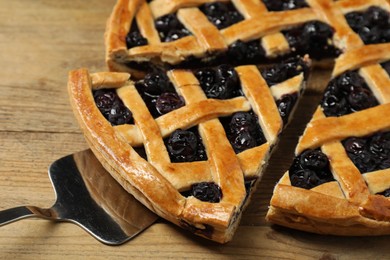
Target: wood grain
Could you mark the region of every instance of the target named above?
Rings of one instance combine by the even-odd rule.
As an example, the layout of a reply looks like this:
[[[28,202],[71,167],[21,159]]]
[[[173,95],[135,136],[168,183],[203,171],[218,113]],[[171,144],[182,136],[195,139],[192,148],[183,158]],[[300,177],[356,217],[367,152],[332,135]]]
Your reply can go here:
[[[98,1],[64,0],[53,1],[49,0],[15,0],[0,2],[0,92],[0,210],[19,205],[33,204],[42,207],[49,207],[54,201],[54,194],[46,171],[51,162],[61,157],[88,148],[71,112],[66,89],[67,74],[70,69],[85,67],[93,71],[105,70],[103,39],[104,26],[115,0]],[[119,247],[105,246],[76,226],[68,223],[56,223],[35,219],[24,220],[0,228],[0,259],[65,259],[180,258],[204,258],[227,259],[234,258],[257,259],[365,259],[369,258],[382,259],[390,256],[389,237],[374,237],[352,238],[315,235],[279,227],[273,227],[263,221],[274,185],[290,164],[296,142],[320,97],[319,92],[330,75],[322,71],[310,80],[311,89],[301,103],[294,120],[283,134],[279,147],[275,152],[260,185],[244,215],[234,240],[224,246],[196,237],[164,221],[159,222],[131,241]]]

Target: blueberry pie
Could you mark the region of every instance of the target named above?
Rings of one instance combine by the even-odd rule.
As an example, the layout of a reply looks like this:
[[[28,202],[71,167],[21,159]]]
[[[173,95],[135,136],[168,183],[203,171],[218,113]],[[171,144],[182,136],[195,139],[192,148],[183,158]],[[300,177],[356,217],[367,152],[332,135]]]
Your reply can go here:
[[[321,102],[300,139],[295,151],[296,155],[289,169],[276,185],[267,215],[267,219],[274,223],[306,231],[324,234],[349,235],[371,235],[390,234],[390,76],[390,43],[366,45],[346,52],[336,59],[332,77],[323,95]],[[351,13],[348,20],[355,21],[358,13]],[[363,39],[370,42],[373,38],[367,34]]]
[[[71,71],[69,75],[68,87],[73,109],[86,138],[92,150],[105,167],[123,187],[154,212],[168,220],[198,235],[223,243],[230,240],[238,224],[242,212],[250,197],[280,133],[287,123],[305,84],[310,64],[307,58],[291,58],[276,65],[260,69],[253,65],[238,66],[222,65],[194,70],[176,69],[165,71],[156,71],[146,74],[144,78],[133,82],[129,79],[130,75],[124,72],[114,72],[90,73],[85,69]]]

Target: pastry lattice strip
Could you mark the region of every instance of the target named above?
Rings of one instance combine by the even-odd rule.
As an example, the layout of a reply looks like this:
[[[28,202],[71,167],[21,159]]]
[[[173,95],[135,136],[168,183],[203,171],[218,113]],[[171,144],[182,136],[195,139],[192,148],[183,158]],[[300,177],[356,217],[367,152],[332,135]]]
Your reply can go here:
[[[314,232],[347,235],[385,234],[390,232],[390,199],[383,196],[373,195],[390,188],[390,168],[368,172],[360,172],[359,170],[348,156],[341,141],[349,137],[364,137],[380,132],[390,131],[390,121],[385,119],[390,118],[390,78],[388,74],[378,63],[390,60],[390,44],[386,44],[366,45],[341,55],[336,61],[333,77],[336,77],[346,71],[357,69],[379,102],[377,106],[338,117],[326,117],[322,111],[321,107],[318,107],[299,142],[295,153],[297,155],[308,149],[320,148],[329,158],[331,170],[336,181],[324,183],[309,190],[291,186],[288,171],[282,178],[275,188],[274,195],[271,201],[271,208],[266,218],[276,223]],[[309,204],[309,196],[312,201],[317,200],[314,206]],[[288,200],[289,194],[297,199]],[[348,229],[348,225],[358,225],[353,228]],[[324,215],[328,210],[329,216]]]

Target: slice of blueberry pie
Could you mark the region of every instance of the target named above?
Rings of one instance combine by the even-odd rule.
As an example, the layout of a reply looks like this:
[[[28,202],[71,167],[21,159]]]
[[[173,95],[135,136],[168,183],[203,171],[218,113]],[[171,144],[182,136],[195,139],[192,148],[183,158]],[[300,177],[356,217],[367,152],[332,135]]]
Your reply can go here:
[[[202,0],[198,1],[190,0],[118,0],[107,23],[105,38],[106,52],[106,60],[110,70],[131,72],[133,76],[141,76],[146,71],[152,68],[191,68],[225,63],[237,65],[276,62],[281,59],[293,56],[309,54],[312,60],[322,64],[329,64],[346,48],[353,45],[359,44],[361,40],[349,25],[344,15],[348,12],[366,7],[366,1],[357,1],[306,0],[273,1],[263,0]],[[377,3],[389,9],[386,0],[376,0]]]
[[[276,185],[267,216],[268,220],[274,223],[298,229],[317,233],[343,235],[369,235],[390,234],[390,70],[390,43],[365,45],[342,54],[336,61],[332,77],[323,95],[322,100],[302,136],[295,151],[296,155],[290,168]],[[359,20],[355,12],[348,17],[352,21]],[[371,36],[366,35],[364,42],[373,40]],[[368,21],[358,21],[364,23]]]
[[[251,65],[233,67],[229,65],[198,69],[193,71],[180,69],[149,73],[142,79],[134,82],[129,79],[130,74],[121,72],[90,73],[85,69],[70,71],[68,87],[74,112],[92,150],[104,166],[123,187],[154,212],[168,220],[198,235],[223,243],[230,240],[239,222],[241,214],[251,195],[272,150],[284,125],[286,125],[306,82],[309,62],[306,58],[292,58],[276,65],[261,69]]]

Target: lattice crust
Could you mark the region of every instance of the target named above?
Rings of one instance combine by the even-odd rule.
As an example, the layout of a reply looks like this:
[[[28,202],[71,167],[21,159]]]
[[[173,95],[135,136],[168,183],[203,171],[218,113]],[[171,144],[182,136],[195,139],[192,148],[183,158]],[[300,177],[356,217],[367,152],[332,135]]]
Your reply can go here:
[[[348,156],[341,141],[349,137],[364,137],[380,132],[390,131],[390,79],[388,73],[378,64],[390,60],[390,44],[379,44],[360,47],[342,55],[337,59],[333,73],[333,78],[346,71],[357,69],[379,102],[378,106],[363,110],[339,117],[326,117],[320,105],[308,124],[296,148],[296,156],[307,149],[320,148],[322,152],[328,156],[331,170],[335,181],[327,182],[308,190],[292,186],[289,177],[289,172],[285,173],[275,188],[267,218],[270,222],[311,232],[341,235],[369,235],[390,234],[390,198],[380,195],[375,195],[390,188],[390,168],[368,172],[361,172]]]
[[[138,63],[150,62],[155,65],[162,64],[175,65],[194,57],[198,59],[208,60],[220,53],[225,53],[229,45],[239,40],[246,42],[254,40],[259,40],[268,58],[280,57],[291,52],[291,48],[281,31],[297,26],[309,21],[321,21],[331,26],[335,31],[333,37],[334,45],[341,50],[358,48],[363,45],[361,38],[349,26],[344,15],[353,11],[363,11],[372,6],[379,6],[385,10],[390,11],[390,3],[385,0],[342,0],[338,1],[328,0],[307,0],[309,7],[293,10],[273,12],[268,11],[263,2],[259,0],[235,0],[229,1],[223,0],[219,1],[203,0],[198,1],[192,0],[155,0],[148,4],[142,0],[118,0],[116,5],[107,24],[106,35],[106,61],[111,71],[124,71],[133,72],[137,76],[142,74],[140,67],[129,65],[133,62]],[[244,20],[221,30],[216,28],[199,9],[201,5],[210,2],[231,2],[238,11],[244,18]],[[171,42],[161,42],[153,21],[160,16],[176,13],[179,20],[192,34]],[[136,20],[140,33],[148,41],[147,45],[127,49],[125,39],[131,26]]]
[[[271,149],[276,143],[283,126],[275,100],[286,94],[301,93],[305,81],[302,73],[276,85],[269,87],[256,66],[241,66],[235,68],[241,82],[241,88],[245,95],[225,100],[207,99],[197,79],[192,72],[185,70],[173,70],[166,72],[176,91],[185,99],[185,106],[154,119],[127,73],[90,73],[85,69],[70,71],[68,87],[74,112],[92,150],[105,167],[122,186],[153,211],[168,220],[197,234],[222,243],[230,240],[238,223],[248,195],[243,181],[260,179],[263,166],[267,161]],[[267,141],[261,145],[236,154],[226,136],[225,131],[218,118],[230,115],[235,112],[252,110],[256,114]],[[197,125],[205,147],[208,159],[203,161],[172,163],[163,140],[178,128],[187,129]],[[112,126],[104,117],[96,106],[92,91],[101,88],[114,88],[126,107],[132,112],[135,124]],[[214,182],[220,186],[223,195],[221,201],[217,203],[203,202],[192,196],[186,197],[179,193],[197,182]],[[132,147],[144,146],[148,160],[143,159]]]

